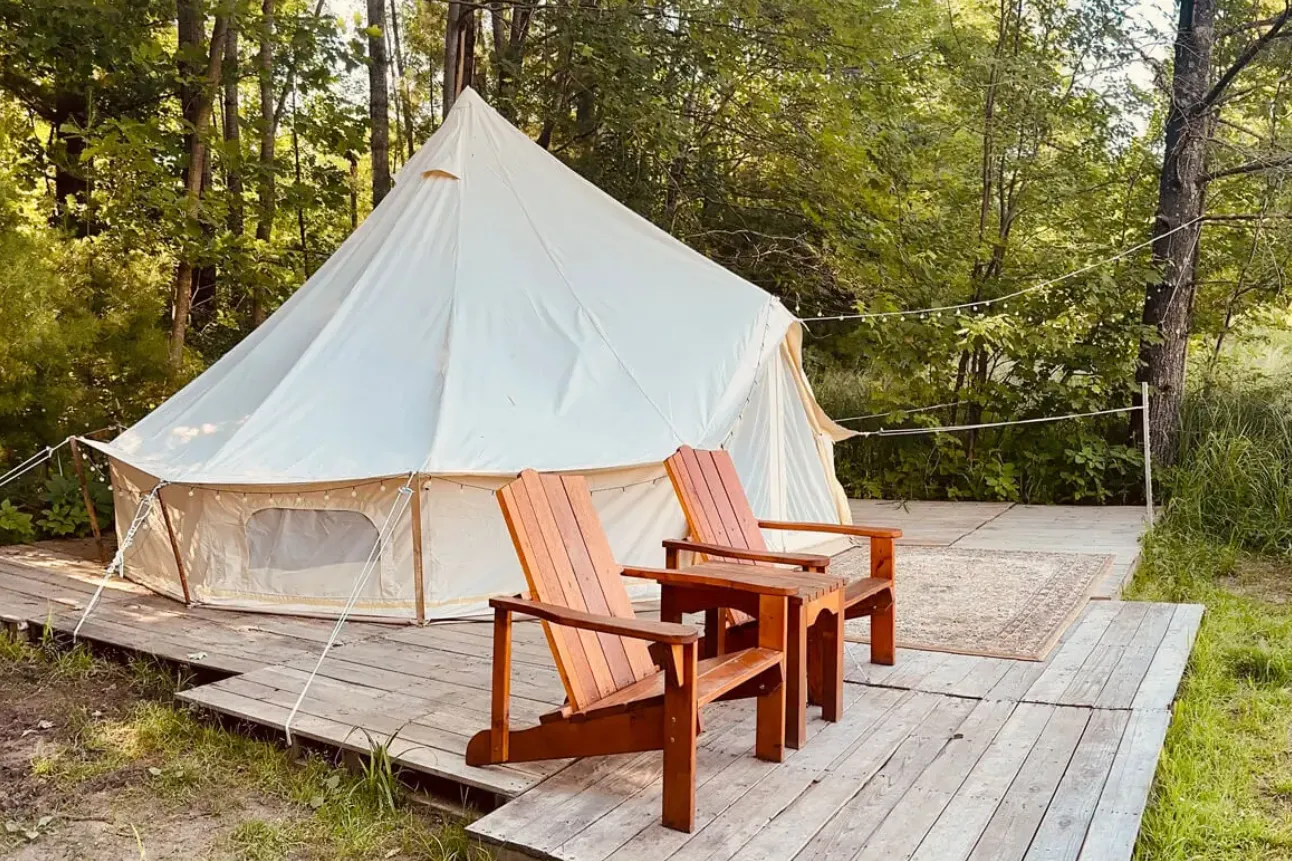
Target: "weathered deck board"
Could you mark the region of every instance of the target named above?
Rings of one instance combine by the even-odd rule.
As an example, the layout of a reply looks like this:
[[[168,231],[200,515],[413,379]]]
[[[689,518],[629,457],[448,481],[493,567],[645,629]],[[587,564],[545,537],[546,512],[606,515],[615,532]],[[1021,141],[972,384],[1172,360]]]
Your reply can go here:
[[[895,858],[943,861],[974,859],[1129,859],[1169,717],[1169,701],[1178,686],[1201,615],[1200,607],[1094,601],[1047,662],[1021,662],[902,650],[894,668],[861,663],[864,646],[852,656],[844,720],[828,725],[812,714],[809,743],[776,766],[752,758],[747,716],[744,737],[735,745],[725,704],[709,707],[715,716],[698,754],[697,831],[687,836],[659,825],[659,758],[655,753],[616,761],[581,760],[468,828],[472,835],[530,857],[563,861],[858,861]]]
[[[1133,572],[1139,556],[1139,539],[1144,530],[1144,509],[1136,506],[1043,506],[985,502],[849,500],[854,523],[903,528],[904,536],[899,543],[987,550],[1049,550],[1113,555],[1114,561],[1107,574],[1096,584],[1091,597],[1102,599],[1117,598]]]
[[[749,702],[718,704],[708,709],[698,757],[697,831],[687,836],[660,825],[661,756],[657,753],[483,768],[466,767],[461,754],[470,735],[488,725],[492,631],[486,622],[448,622],[419,627],[348,623],[292,723],[296,735],[362,753],[374,742],[388,743],[396,764],[512,800],[469,828],[481,840],[530,857],[569,861],[857,861],[873,858],[958,859],[1129,859],[1147,799],[1175,695],[1201,621],[1201,607],[1093,601],[1044,663],[903,650],[893,668],[872,665],[865,645],[847,644],[845,716],[835,725],[811,715],[808,743],[776,765],[753,758],[754,716]],[[231,677],[184,692],[183,700],[273,728],[281,728],[332,629],[330,621],[185,607],[117,580],[81,633],[92,639],[228,673]],[[1020,546],[1115,553],[1129,568],[1139,527],[1137,510],[1054,510],[999,504],[855,503],[857,521],[903,526],[910,542],[1005,549]],[[17,618],[70,631],[98,582],[99,566],[26,550],[19,554],[0,551],[0,619]],[[540,625],[520,621],[514,628],[512,714],[519,726],[560,705],[565,697]],[[1104,533],[1091,545],[1092,526]]]

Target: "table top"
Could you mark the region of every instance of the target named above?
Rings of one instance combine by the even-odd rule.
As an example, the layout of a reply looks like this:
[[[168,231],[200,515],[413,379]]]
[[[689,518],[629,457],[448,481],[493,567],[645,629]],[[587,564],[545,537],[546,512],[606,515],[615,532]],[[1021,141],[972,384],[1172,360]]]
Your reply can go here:
[[[714,576],[730,575],[747,579],[752,576],[764,577],[780,586],[790,587],[793,591],[787,595],[791,600],[810,601],[820,598],[834,591],[843,589],[846,583],[844,578],[828,574],[762,565],[753,565],[728,562],[707,562],[677,569],[683,573]]]

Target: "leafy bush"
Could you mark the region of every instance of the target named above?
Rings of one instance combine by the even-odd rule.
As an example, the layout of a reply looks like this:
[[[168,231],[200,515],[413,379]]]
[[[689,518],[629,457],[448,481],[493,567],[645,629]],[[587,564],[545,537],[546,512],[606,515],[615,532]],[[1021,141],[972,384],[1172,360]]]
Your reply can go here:
[[[835,451],[836,472],[848,495],[861,498],[962,499],[1054,503],[1136,504],[1143,501],[1143,451],[1126,443],[1128,420],[1123,414],[1093,418],[963,432],[894,437],[858,437],[839,444]],[[838,370],[819,374],[814,387],[825,412],[836,417],[869,416],[864,421],[848,423],[852,429],[877,430],[884,427],[932,427],[960,423],[979,423],[1093,410],[1130,403],[1130,394],[1070,393],[1075,399],[1030,404],[1020,399],[995,402],[995,408],[968,412],[967,405],[903,414],[896,403],[910,404],[921,397],[931,404],[953,400],[944,392],[922,393],[918,382],[894,400],[896,389],[875,386],[862,375]]]
[[[78,480],[70,475],[54,474],[45,483],[43,498],[47,505],[42,510],[43,517],[37,521],[46,535],[54,537],[84,536],[90,532],[90,524]],[[86,475],[92,501],[101,527],[105,527],[112,520],[112,500],[110,488],[93,471]]]
[[[4,499],[0,504],[0,545],[30,542],[35,539],[35,533],[32,516],[15,507],[9,499]]]

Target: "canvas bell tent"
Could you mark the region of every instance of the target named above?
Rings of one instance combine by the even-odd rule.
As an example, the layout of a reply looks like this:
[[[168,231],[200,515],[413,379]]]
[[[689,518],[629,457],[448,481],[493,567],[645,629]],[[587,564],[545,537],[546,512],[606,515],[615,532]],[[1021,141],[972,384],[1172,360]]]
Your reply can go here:
[[[265,323],[194,381],[112,442],[92,443],[110,458],[119,531],[128,528],[142,499],[165,481],[126,555],[125,576],[157,591],[200,604],[328,615],[340,613],[392,510],[398,513],[352,615],[406,619],[451,617],[482,611],[489,596],[519,593],[524,583],[493,490],[525,468],[585,472],[618,559],[627,563],[662,564],[661,538],[683,536],[684,521],[660,462],[680,445],[730,449],[759,515],[777,519],[847,521],[847,507],[832,468],[832,442],[845,433],[817,408],[801,367],[799,323],[774,297],[691,250],[580,178],[467,90],[435,136],[400,170],[394,190],[312,278]]]

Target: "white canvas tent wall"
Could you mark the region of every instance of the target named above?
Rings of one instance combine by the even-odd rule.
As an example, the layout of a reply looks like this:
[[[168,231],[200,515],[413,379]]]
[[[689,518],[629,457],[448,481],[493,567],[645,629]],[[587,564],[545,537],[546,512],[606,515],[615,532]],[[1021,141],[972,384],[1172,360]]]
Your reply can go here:
[[[780,519],[847,520],[847,507],[832,468],[832,442],[846,434],[817,408],[800,365],[799,323],[775,298],[691,250],[580,178],[467,91],[443,126],[399,173],[394,190],[314,276],[264,324],[194,381],[111,443],[94,443],[111,458],[119,530],[130,522],[140,500],[161,479],[171,483],[160,494],[176,538],[173,545],[158,507],[126,558],[126,576],[160,592],[181,598],[181,565],[193,602],[280,612],[339,613],[406,476],[415,472],[421,512],[423,608],[426,619],[480,612],[491,595],[516,593],[524,584],[492,491],[523,468],[590,472],[595,501],[621,561],[660,565],[660,539],[684,533],[683,518],[659,463],[681,444],[730,449],[760,515]],[[417,618],[414,530],[406,512],[354,612],[360,616]],[[789,536],[790,547],[814,540]]]

